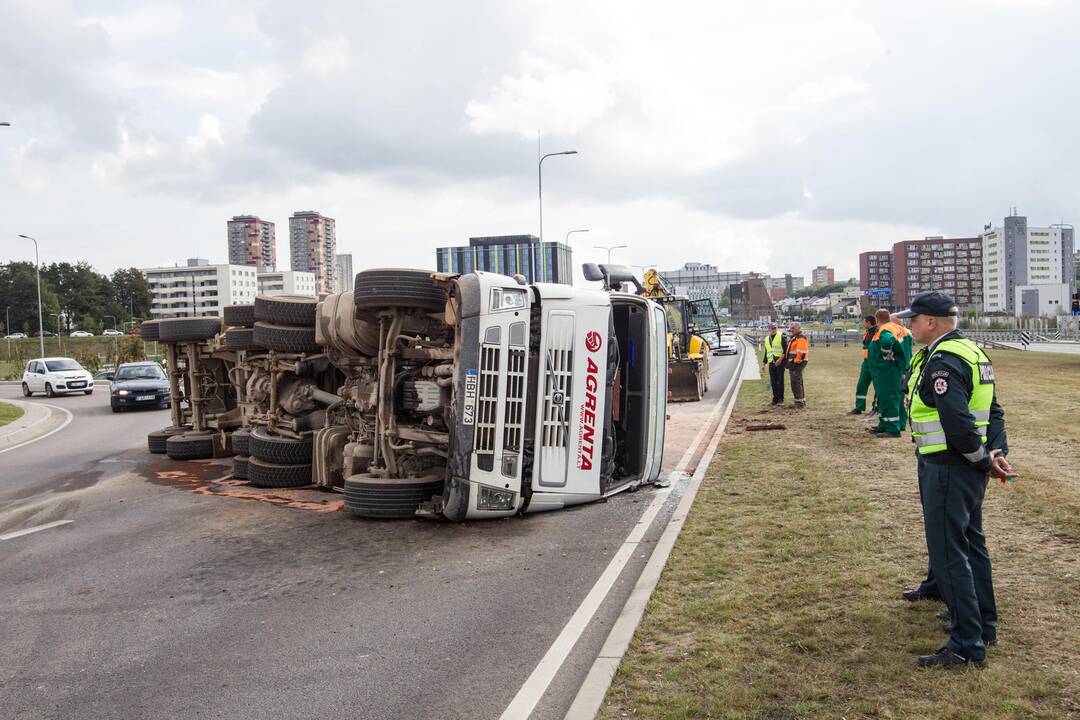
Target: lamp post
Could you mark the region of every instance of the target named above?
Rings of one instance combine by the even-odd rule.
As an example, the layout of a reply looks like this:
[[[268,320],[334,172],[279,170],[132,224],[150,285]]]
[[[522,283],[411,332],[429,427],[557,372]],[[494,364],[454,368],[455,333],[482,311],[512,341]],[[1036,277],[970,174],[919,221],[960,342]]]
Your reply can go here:
[[[568,246],[569,240],[571,234],[578,233],[585,233],[590,232],[590,229],[577,229],[566,232],[565,241]]]
[[[539,209],[539,237],[541,242],[543,242],[542,202],[542,164],[545,159],[549,157],[561,155],[570,155],[577,154],[577,150],[569,150],[545,154],[540,157],[538,164],[538,187]]]
[[[40,265],[37,240],[31,236],[20,234],[19,237],[33,241],[35,248],[35,263],[37,275],[37,294],[39,317],[39,335],[40,357],[45,357],[44,348],[43,321],[41,302]]]
[[[617,249],[623,249],[629,246],[624,244],[622,245],[608,246],[594,246],[595,249],[601,249],[606,250],[608,255],[607,260],[609,265],[611,261],[611,252]]]

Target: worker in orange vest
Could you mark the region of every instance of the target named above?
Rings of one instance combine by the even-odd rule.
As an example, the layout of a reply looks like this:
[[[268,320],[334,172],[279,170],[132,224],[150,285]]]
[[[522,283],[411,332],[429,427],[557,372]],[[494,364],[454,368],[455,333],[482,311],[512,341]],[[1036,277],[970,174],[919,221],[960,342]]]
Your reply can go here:
[[[803,376],[803,371],[808,360],[809,346],[809,339],[801,331],[801,324],[793,321],[790,325],[790,334],[787,347],[787,364],[795,408],[804,408],[806,404]]]

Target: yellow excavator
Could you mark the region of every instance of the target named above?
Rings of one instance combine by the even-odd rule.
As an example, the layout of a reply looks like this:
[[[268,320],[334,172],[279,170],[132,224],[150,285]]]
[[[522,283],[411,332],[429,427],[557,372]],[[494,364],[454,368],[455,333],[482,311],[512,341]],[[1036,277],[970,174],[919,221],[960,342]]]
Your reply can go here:
[[[654,269],[649,269],[644,276],[640,294],[661,303],[665,307],[668,328],[667,339],[669,366],[669,400],[674,401],[699,401],[707,390],[709,347],[702,335],[719,332],[719,324],[712,301],[708,299],[692,300],[676,295],[673,287]]]

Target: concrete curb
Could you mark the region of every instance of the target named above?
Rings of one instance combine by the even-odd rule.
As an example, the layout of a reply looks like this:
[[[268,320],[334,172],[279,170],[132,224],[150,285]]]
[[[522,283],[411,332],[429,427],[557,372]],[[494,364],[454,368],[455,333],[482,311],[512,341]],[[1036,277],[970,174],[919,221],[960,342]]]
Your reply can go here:
[[[733,375],[728,398],[720,400],[727,405],[705,452],[687,486],[686,491],[672,515],[618,617],[614,623],[600,651],[565,716],[565,720],[590,720],[597,715],[619,665],[628,648],[684,524],[705,474],[714,456],[738,397],[738,392],[745,377],[746,359],[751,348],[744,348],[738,371]]]
[[[43,403],[35,403],[12,399],[6,399],[2,401],[24,409],[24,415],[0,429],[0,454],[13,450],[39,440],[63,429],[73,420],[73,415],[67,409]]]

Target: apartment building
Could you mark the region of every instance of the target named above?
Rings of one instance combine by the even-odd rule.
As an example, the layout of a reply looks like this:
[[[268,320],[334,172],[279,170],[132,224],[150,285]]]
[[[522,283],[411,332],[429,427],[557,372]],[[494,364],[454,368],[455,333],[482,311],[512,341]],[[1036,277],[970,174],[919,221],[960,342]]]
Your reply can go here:
[[[308,272],[315,275],[317,292],[331,293],[336,291],[336,221],[315,211],[297,211],[289,219],[290,249],[291,270],[295,271]]]
[[[893,253],[890,249],[885,251],[871,251],[860,253],[859,258],[859,286],[861,294],[861,304],[865,309],[883,307],[891,309],[898,307],[893,290]]]
[[[312,297],[318,297],[317,286],[317,279],[313,273],[297,271],[278,271],[272,272],[259,273],[257,277],[258,295],[292,295]]]
[[[262,270],[276,270],[276,247],[275,226],[273,222],[263,220],[253,215],[237,215],[227,222],[229,264],[254,266]]]
[[[188,259],[185,266],[160,267],[143,269],[152,296],[151,315],[154,319],[185,317],[222,317],[222,307],[231,304],[251,304],[258,291],[257,272],[256,267],[230,264],[210,265],[206,259]]]
[[[1000,227],[985,227],[982,237],[982,281],[984,289],[984,309],[988,312],[998,312],[1018,316],[1054,315],[1069,311],[1071,293],[1076,279],[1074,227],[1065,223],[1042,227],[1032,227],[1014,209]]]
[[[818,266],[813,269],[811,276],[811,280],[812,286],[830,285],[835,283],[835,269],[825,266]]]
[[[337,278],[337,292],[347,292],[353,290],[354,286],[354,280],[353,259],[351,254],[338,254],[335,259],[335,263]]]

